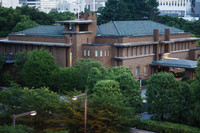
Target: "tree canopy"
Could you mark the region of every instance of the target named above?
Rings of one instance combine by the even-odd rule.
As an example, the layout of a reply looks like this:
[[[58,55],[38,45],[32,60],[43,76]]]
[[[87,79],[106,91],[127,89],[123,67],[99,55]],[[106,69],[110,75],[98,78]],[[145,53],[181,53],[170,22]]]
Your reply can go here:
[[[98,24],[102,24],[111,21],[119,21],[134,20],[155,19],[158,15],[159,13],[157,8],[158,4],[157,0],[118,0],[109,0],[106,2],[106,6],[103,8],[101,8],[97,11],[101,14],[98,17]]]
[[[28,52],[27,56],[27,60],[24,64],[21,70],[21,77],[23,81],[25,84],[26,85],[30,87],[35,87],[37,88],[46,86],[51,87],[52,87],[53,82],[51,81],[56,81],[52,78],[54,78],[53,74],[57,73],[58,69],[58,67],[54,61],[54,59],[46,50],[42,49],[38,50],[35,50],[31,52]]]

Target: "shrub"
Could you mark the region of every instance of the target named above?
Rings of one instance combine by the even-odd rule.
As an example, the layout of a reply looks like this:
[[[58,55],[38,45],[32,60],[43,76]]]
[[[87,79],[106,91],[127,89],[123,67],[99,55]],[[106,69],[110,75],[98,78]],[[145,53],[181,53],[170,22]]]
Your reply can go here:
[[[136,127],[139,129],[142,129],[156,132],[161,133],[199,133],[200,131],[200,129],[198,128],[193,127],[181,124],[177,124],[168,122],[155,121],[149,120],[140,120],[140,123],[139,121]]]

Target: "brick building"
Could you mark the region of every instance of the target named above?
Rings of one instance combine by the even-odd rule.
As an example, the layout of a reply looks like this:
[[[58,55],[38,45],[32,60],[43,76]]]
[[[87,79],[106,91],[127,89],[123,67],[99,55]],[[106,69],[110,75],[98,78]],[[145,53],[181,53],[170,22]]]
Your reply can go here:
[[[96,14],[94,13],[80,14],[80,20],[63,21],[57,22],[64,26],[41,26],[15,33],[10,34],[7,39],[0,40],[0,53],[4,55],[13,55],[17,52],[26,50],[30,51],[34,49],[39,49],[42,47],[46,48],[54,57],[57,63],[61,66],[66,67],[74,65],[77,60],[81,58],[92,58],[101,62],[106,66],[126,66],[130,68],[137,79],[140,74],[145,78],[149,77],[152,73],[165,70],[166,71],[178,71],[181,69],[185,69],[188,77],[194,77],[192,73],[196,67],[196,62],[190,60],[197,60],[200,53],[200,51],[196,49],[196,41],[199,39],[190,37],[190,33],[185,33],[184,31],[171,27],[150,21],[116,21],[97,26],[96,21]],[[164,64],[163,61],[168,61],[169,62]]]

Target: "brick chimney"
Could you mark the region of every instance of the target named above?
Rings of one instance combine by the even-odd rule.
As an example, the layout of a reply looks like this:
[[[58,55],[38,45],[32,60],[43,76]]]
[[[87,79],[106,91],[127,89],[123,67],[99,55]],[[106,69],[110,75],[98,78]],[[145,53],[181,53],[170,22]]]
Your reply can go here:
[[[154,41],[157,42],[155,41],[159,41],[159,30],[158,29],[154,29],[153,32]]]

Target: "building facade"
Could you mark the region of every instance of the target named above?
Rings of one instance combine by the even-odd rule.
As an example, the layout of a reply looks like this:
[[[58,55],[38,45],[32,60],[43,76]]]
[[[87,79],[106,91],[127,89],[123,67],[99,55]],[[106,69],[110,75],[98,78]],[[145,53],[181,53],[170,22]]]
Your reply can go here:
[[[181,61],[178,59],[195,60],[199,58],[200,51],[196,49],[196,41],[199,38],[191,38],[190,34],[178,29],[150,21],[116,21],[97,26],[96,21],[96,13],[86,13],[80,15],[80,20],[64,21],[58,22],[64,26],[41,26],[15,33],[10,34],[7,39],[0,40],[0,53],[4,55],[14,54],[17,52],[26,50],[30,51],[36,49],[45,48],[53,55],[58,65],[65,67],[73,66],[78,59],[85,58],[92,58],[100,62],[105,66],[126,66],[130,68],[136,78],[141,74],[143,78],[147,78],[152,74],[168,67],[168,71],[177,71],[182,68],[190,71],[194,66],[179,65],[177,69],[177,65],[173,66],[160,64],[156,64],[155,61],[159,61],[166,57],[167,54],[168,61]],[[194,75],[190,75],[187,77],[191,77]]]
[[[5,7],[10,8],[11,7],[15,9],[18,5],[19,7],[19,0],[1,0],[1,2],[0,2],[2,7]]]

